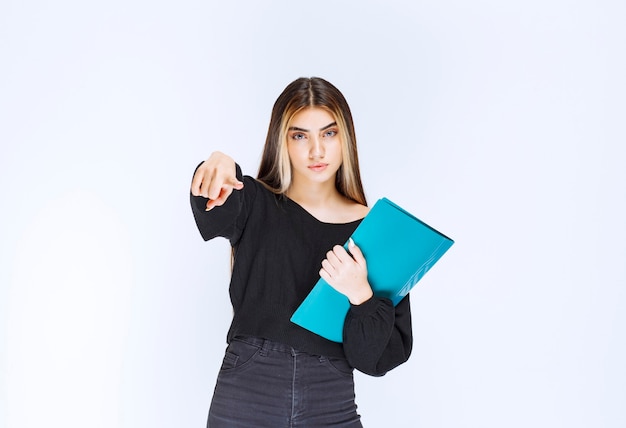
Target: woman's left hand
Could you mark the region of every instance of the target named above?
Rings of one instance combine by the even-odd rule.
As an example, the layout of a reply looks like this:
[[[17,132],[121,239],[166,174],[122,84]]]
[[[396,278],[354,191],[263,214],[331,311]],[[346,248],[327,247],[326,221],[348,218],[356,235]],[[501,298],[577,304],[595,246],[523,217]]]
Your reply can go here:
[[[360,250],[350,238],[349,247],[349,254],[343,246],[337,245],[327,253],[326,258],[322,262],[322,267],[320,271],[320,276],[330,285],[342,294],[346,295],[352,304],[358,305],[370,299],[373,294],[371,287],[367,279],[367,267],[365,258]]]

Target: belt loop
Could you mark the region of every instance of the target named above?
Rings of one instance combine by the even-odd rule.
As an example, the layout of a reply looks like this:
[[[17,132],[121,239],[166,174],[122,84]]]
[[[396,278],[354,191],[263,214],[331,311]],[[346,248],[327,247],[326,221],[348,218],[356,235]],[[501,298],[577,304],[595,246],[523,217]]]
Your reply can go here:
[[[268,354],[269,347],[269,343],[267,339],[263,339],[263,342],[261,348],[260,355],[264,357],[266,357]]]

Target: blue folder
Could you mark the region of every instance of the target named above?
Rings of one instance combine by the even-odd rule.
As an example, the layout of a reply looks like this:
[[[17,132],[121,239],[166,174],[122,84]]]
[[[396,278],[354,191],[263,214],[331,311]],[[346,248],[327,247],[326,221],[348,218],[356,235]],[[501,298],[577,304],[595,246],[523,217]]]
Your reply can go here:
[[[382,198],[376,202],[354,232],[352,238],[357,246],[361,249],[367,262],[368,279],[375,296],[389,298],[396,306],[426,273],[455,242],[386,198]],[[338,292],[321,277],[309,294],[291,317],[291,321],[304,328],[335,342],[342,342],[344,319],[350,307],[350,303],[346,296]],[[348,250],[348,242],[343,246]]]

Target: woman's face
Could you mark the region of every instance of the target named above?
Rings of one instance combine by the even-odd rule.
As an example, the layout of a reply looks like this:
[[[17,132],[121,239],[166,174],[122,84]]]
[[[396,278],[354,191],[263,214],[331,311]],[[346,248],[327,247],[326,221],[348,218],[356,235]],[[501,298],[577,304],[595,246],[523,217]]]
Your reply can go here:
[[[334,182],[336,174],[342,163],[342,143],[336,121],[332,114],[327,110],[316,107],[310,107],[299,111],[292,119],[287,130],[287,147],[292,169],[292,182],[305,183],[303,182],[317,183]]]

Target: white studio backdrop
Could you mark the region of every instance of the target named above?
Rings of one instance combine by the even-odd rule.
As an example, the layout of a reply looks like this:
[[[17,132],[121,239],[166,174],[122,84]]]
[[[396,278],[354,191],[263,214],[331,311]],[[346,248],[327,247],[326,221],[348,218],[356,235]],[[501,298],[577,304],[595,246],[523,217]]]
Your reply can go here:
[[[0,11],[0,426],[10,428],[55,427],[204,427],[231,313],[227,292],[229,247],[225,241],[202,242],[188,206],[188,188],[194,167],[215,149],[230,153],[249,175],[255,175],[273,102],[283,88],[297,76],[325,77],[343,90],[353,110],[359,141],[363,178],[370,203],[385,195],[457,240],[455,245],[412,293],[415,346],[411,360],[381,379],[357,375],[357,402],[366,427],[610,427],[626,427],[626,202],[624,156],[626,4],[620,1],[436,1],[200,2],[3,0]]]

